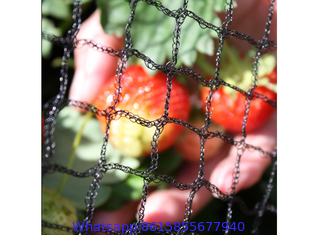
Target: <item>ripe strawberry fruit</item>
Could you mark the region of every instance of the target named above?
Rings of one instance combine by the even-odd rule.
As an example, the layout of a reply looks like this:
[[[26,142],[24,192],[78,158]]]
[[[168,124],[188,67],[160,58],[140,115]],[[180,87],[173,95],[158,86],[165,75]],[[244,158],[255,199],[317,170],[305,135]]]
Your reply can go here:
[[[234,97],[229,93],[225,91],[224,87],[221,87],[214,93],[212,101],[213,112],[211,118],[211,120],[220,125],[224,127],[226,130],[238,133],[242,131],[243,120],[245,113],[245,96],[240,93],[235,91]],[[250,132],[251,131],[256,129],[263,125],[269,118],[275,109],[275,108],[270,105],[266,102],[260,99],[253,98],[250,104],[249,113],[247,120],[246,131]],[[259,86],[254,89],[254,91],[266,96],[268,98],[272,100],[277,100],[277,94],[264,86]],[[205,100],[208,94],[209,89],[205,87],[202,91],[202,100],[206,101]]]
[[[211,120],[222,126],[229,131],[241,133],[246,106],[246,97],[239,92],[226,86],[222,86],[213,94],[212,103],[213,112],[211,116]],[[247,91],[251,85],[251,81],[253,76],[251,71],[253,59],[255,52],[251,51],[244,56],[246,57],[239,56],[237,51],[233,48],[229,48],[226,46],[221,64],[223,67],[220,72],[220,78],[226,82]],[[276,101],[277,99],[276,89],[277,77],[276,56],[273,54],[264,54],[259,61],[258,82],[258,86],[253,90],[256,92],[267,97],[268,99]],[[247,119],[247,124],[245,130],[249,132],[258,128],[266,122],[276,108],[272,106],[262,99],[257,98],[253,98],[250,103],[249,112]],[[204,87],[201,92],[201,101],[205,103],[210,88]],[[202,109],[205,111],[205,104]]]
[[[164,108],[166,97],[167,88],[166,83],[167,79],[167,75],[161,72],[156,73],[155,76],[150,76],[140,65],[135,65],[127,68],[122,81],[122,97],[116,109],[119,110],[127,110],[145,119],[152,121],[161,117],[164,113]],[[110,127],[109,138],[114,147],[121,151],[124,156],[135,157],[146,156],[150,154],[151,150],[151,142],[155,131],[155,127],[147,128],[139,124],[135,123],[124,117],[122,117],[117,120],[113,120]],[[190,112],[190,106],[189,95],[185,87],[173,77],[169,111],[169,117],[179,118],[183,120],[187,120]],[[159,139],[159,152],[167,149],[173,144],[183,129],[183,125],[171,124],[167,124],[164,128],[164,130]],[[104,109],[112,104],[115,87],[116,77],[113,77],[106,85],[96,101],[95,106],[100,109]],[[104,117],[97,116],[105,132],[106,123]]]
[[[275,67],[275,69],[269,74],[267,76],[269,78],[269,82],[273,84],[276,84],[277,82],[277,67]],[[264,76],[265,78],[266,76],[266,75]]]

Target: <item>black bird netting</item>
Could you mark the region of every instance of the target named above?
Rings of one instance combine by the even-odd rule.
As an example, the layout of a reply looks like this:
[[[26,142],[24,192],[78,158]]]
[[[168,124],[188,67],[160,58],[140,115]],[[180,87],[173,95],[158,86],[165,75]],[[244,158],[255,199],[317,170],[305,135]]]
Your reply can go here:
[[[81,29],[82,19],[82,1],[74,1],[73,5],[71,26],[65,35],[61,37],[43,32],[42,38],[58,45],[63,53],[61,63],[60,75],[55,78],[59,83],[59,92],[50,99],[43,106],[44,124],[42,170],[42,182],[45,186],[47,178],[53,175],[68,176],[79,181],[78,185],[86,190],[86,194],[82,201],[81,207],[84,217],[69,217],[63,213],[75,213],[71,207],[67,209],[60,207],[54,213],[68,220],[73,219],[81,224],[92,224],[98,203],[104,193],[103,183],[107,178],[109,172],[121,171],[126,175],[136,175],[142,183],[141,188],[140,203],[134,229],[125,231],[98,231],[107,234],[131,233],[135,234],[144,233],[143,225],[148,195],[155,184],[164,183],[169,186],[189,192],[183,213],[184,218],[178,231],[170,230],[166,227],[149,224],[148,231],[164,234],[200,234],[200,230],[194,231],[186,230],[193,218],[193,201],[197,193],[201,190],[208,190],[217,202],[223,201],[228,205],[222,221],[229,225],[222,233],[226,234],[235,233],[230,227],[236,211],[232,208],[236,208],[248,217],[252,217],[253,223],[248,232],[258,234],[264,215],[268,214],[276,218],[276,205],[267,202],[273,190],[277,164],[277,148],[273,151],[249,144],[246,140],[249,133],[246,129],[249,125],[248,121],[251,101],[256,99],[264,101],[276,109],[277,102],[253,90],[258,87],[259,79],[260,61],[268,51],[276,51],[277,43],[269,39],[275,1],[270,1],[267,20],[264,25],[258,26],[264,28],[263,38],[257,39],[231,28],[235,2],[230,0],[224,1],[225,17],[219,27],[207,21],[188,9],[189,0],[184,0],[182,5],[176,10],[170,9],[159,1],[149,0],[117,0],[130,7],[129,15],[122,16],[125,21],[124,46],[120,51],[105,45],[101,45],[89,39],[78,38],[78,34]],[[74,50],[85,47],[118,58],[114,89],[113,102],[103,109],[99,108],[92,104],[78,100],[68,100],[68,91],[70,84],[70,72],[69,68]],[[86,170],[78,170],[70,164],[66,164],[56,161],[57,157],[56,149],[61,141],[67,141],[68,136],[59,134],[59,122],[63,122],[59,114],[69,107],[73,107],[87,111],[88,115],[92,114],[105,119],[105,131],[103,140],[99,150],[99,157],[93,165],[87,165]],[[153,71],[160,71],[166,74],[166,98],[164,104],[164,110],[160,118],[153,120],[149,120],[130,111],[117,108],[121,101],[125,74],[130,60],[141,60],[144,66]],[[198,154],[199,161],[195,163],[198,168],[197,177],[190,182],[182,182],[176,179],[175,175],[162,174],[158,171],[163,155],[160,151],[160,137],[167,124],[181,125],[197,134],[200,139],[200,148]],[[136,48],[131,36],[135,18],[141,3],[147,4],[157,10],[164,16],[175,20],[172,34],[170,60],[160,65]],[[144,165],[144,169],[128,166],[123,163],[113,161],[108,153],[112,147],[109,143],[109,134],[112,122],[119,119],[126,119],[135,124],[154,129],[150,146],[151,152],[148,161]],[[182,46],[183,28],[184,21],[194,21],[202,30],[211,31],[216,34],[217,48],[214,59],[214,73],[212,77],[202,74],[193,67],[179,64],[179,53]],[[170,110],[170,100],[174,87],[171,79],[176,76],[181,76],[209,89],[205,98],[204,111],[204,125],[200,128],[195,127],[187,120],[182,120],[169,115]],[[223,130],[210,131],[211,117],[217,108],[213,106],[213,97],[222,86],[240,93],[245,97],[244,115],[241,130],[241,139],[235,139],[231,133]],[[252,207],[235,194],[240,177],[240,163],[246,151],[254,151],[256,157],[271,158],[271,165],[266,176],[267,183],[261,199]],[[233,165],[233,175],[231,187],[226,193],[222,191],[205,177],[205,142],[209,140],[221,139],[225,144],[237,147],[237,155]],[[247,91],[238,85],[233,85],[220,77],[221,71],[228,69],[221,60],[226,42],[231,39],[242,40],[253,47],[255,52],[250,63],[250,69],[252,76],[251,83]],[[42,205],[42,230],[44,234],[58,234],[62,231],[78,234],[92,234],[96,231],[86,230],[78,231],[70,225],[52,223],[43,211],[48,208]],[[44,205],[50,196],[42,196]],[[275,230],[270,234],[276,234]],[[59,210],[64,211],[59,214]],[[66,180],[64,176],[64,185]]]

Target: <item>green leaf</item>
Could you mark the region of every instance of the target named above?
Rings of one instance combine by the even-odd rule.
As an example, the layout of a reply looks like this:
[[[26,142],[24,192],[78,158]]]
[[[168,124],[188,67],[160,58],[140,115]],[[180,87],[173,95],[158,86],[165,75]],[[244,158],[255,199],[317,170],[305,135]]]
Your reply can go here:
[[[159,165],[156,174],[169,174],[173,172],[178,169],[182,162],[182,158],[178,152],[175,149],[171,148],[164,152],[165,153],[160,154],[159,161]]]
[[[126,180],[113,186],[112,188],[115,193],[122,198],[128,200],[136,200],[141,198],[142,194],[142,189],[144,184],[143,180],[144,179],[140,177],[135,175],[130,175]]]
[[[42,5],[42,13],[43,15],[52,16],[62,20],[67,18],[70,14],[71,13],[71,9],[69,5],[64,1],[66,0],[43,0]]]
[[[81,210],[85,210],[86,208],[85,200],[89,187],[93,180],[93,177],[83,178],[78,178],[70,176],[68,178],[62,193],[61,196],[68,199],[74,203],[75,207]],[[63,174],[54,173],[56,174],[49,174],[44,177],[43,186],[49,189],[55,189],[59,186],[59,182],[61,181]],[[111,187],[103,185],[102,184],[98,190],[98,194],[95,204],[97,207],[107,201],[110,196],[111,192]]]
[[[126,180],[117,184],[111,186],[112,188],[112,192],[110,198],[108,198],[107,202],[100,206],[100,209],[109,210],[117,210],[127,203],[133,200],[137,200],[141,198],[142,194],[143,183],[143,179],[140,177],[134,175],[130,175]]]
[[[42,39],[42,54],[43,58],[48,58],[50,56],[52,48],[52,43],[46,40]]]
[[[197,23],[191,19],[186,19],[183,25],[182,31],[181,34],[181,45],[179,53],[179,57],[182,62],[187,66],[192,66],[196,60],[197,55],[197,51],[195,49],[201,34],[204,33]],[[213,42],[211,38],[212,44]],[[206,53],[206,51],[203,52]]]
[[[115,193],[117,192],[112,191],[111,195],[106,202],[102,204],[99,208],[100,209],[108,211],[115,211],[120,209],[120,208],[131,201],[122,198]]]
[[[140,164],[140,160],[135,158],[127,157],[125,157],[119,154],[119,152],[109,145],[109,154],[107,160],[108,163],[112,162],[114,163],[118,163],[122,165],[132,167],[130,168],[136,169]],[[129,175],[128,173],[123,172],[119,170],[111,170],[106,173],[106,174],[102,181],[103,184],[112,184],[120,182],[126,179]]]
[[[142,195],[142,190],[144,182],[142,178],[138,176],[134,175],[130,175],[126,180],[116,184],[112,185],[112,192],[110,197],[107,202],[102,205],[100,209],[111,210],[117,210],[119,209],[128,202],[132,200],[139,200]],[[172,149],[168,149],[168,150],[160,154],[159,159],[159,164],[157,169],[156,174],[165,175],[170,175],[179,168],[182,162],[182,158],[176,150]],[[145,157],[140,167],[136,169],[140,171],[148,169],[151,161],[150,157]],[[158,187],[158,189],[166,189],[169,185],[164,182],[157,183],[151,182],[150,185]]]
[[[84,120],[85,116],[74,109],[70,107],[66,107],[58,114],[57,123],[55,129],[55,143],[56,141],[55,153],[51,162],[60,164],[67,166],[72,150],[75,136],[78,132]],[[86,124],[83,131],[80,143],[75,152],[75,158],[71,168],[76,171],[80,172],[84,172],[89,168],[97,164],[100,157],[101,147],[103,143],[103,136],[99,122],[96,118],[90,118]],[[78,178],[70,176],[67,179],[65,186],[61,195],[76,203],[77,207],[82,209],[85,208],[84,200],[90,185],[93,179],[92,177],[84,178]],[[97,197],[96,202],[96,206],[103,204],[110,195],[110,188],[104,184],[117,183],[124,180],[128,177],[128,174],[117,170],[109,170],[102,179],[100,188],[98,192],[100,196]],[[138,159],[124,157],[108,143],[106,148],[106,159],[107,163],[113,162],[134,168],[138,167],[140,163]],[[48,188],[58,188],[64,174],[47,174],[44,179],[44,185]]]
[[[180,58],[186,66],[192,66],[196,60],[197,56],[197,52],[193,50],[190,50],[185,53],[181,54]]]
[[[125,31],[125,25],[127,24],[129,15],[130,15],[130,8],[128,3],[124,1],[104,0],[97,0],[96,3],[101,12],[101,23],[103,27],[105,32],[108,34],[114,34],[118,36],[119,37],[123,35]]]
[[[214,51],[214,45],[213,41],[209,35],[205,34],[203,34],[199,39],[196,45],[196,49],[200,52],[204,54],[206,54],[210,56],[213,55]]]
[[[175,29],[176,19],[165,15],[154,6],[141,1],[137,3],[136,13],[130,30],[133,47],[152,59],[156,64],[164,64],[166,60],[172,58],[173,33]],[[210,36],[217,37],[216,33],[212,30],[208,29],[201,29],[198,23],[192,19],[186,18],[181,30],[181,43],[178,60],[188,66],[192,66],[196,60],[197,50],[210,56],[213,52],[213,41]],[[125,28],[130,16],[130,8],[128,2],[121,0],[97,0],[98,6],[101,11],[101,22],[106,33],[121,36],[125,35]],[[221,26],[221,21],[213,11],[219,10],[222,1],[224,5],[225,0],[215,2],[208,0],[189,2],[188,10],[192,11],[200,17],[217,26]],[[183,0],[162,0],[162,5],[171,10],[176,10],[183,4]],[[205,51],[202,44],[208,44]]]
[[[100,124],[96,118],[92,118],[87,124],[83,132],[83,136],[80,144],[77,149],[76,153],[77,161],[74,162],[74,167],[78,167],[79,170],[83,170],[87,169],[87,164],[93,165],[99,161],[100,157],[100,153],[103,142],[103,136]],[[122,156],[119,151],[114,148],[109,142],[106,150],[106,159],[107,163],[118,163],[132,168],[136,168],[140,165],[140,161],[138,159],[127,157]],[[75,125],[76,118],[82,120],[84,119],[83,115],[73,109],[67,106],[60,114],[63,119],[64,115],[68,118],[64,118],[64,126],[71,128],[75,128],[74,132],[77,132],[79,128],[79,125]],[[128,177],[128,174],[118,170],[109,170],[102,179],[102,183],[106,184],[119,182],[123,180]],[[60,133],[64,136],[62,132]],[[63,121],[61,124],[63,125]]]
[[[55,27],[53,21],[44,17],[42,19],[42,32],[49,34],[52,34],[57,36],[61,36],[61,30]],[[46,40],[42,39],[42,56],[45,58],[49,57],[49,56],[51,53],[52,47],[52,43]]]
[[[178,152],[174,149],[173,148],[169,148],[169,149],[159,154],[158,167],[158,168],[155,173],[161,175],[169,174],[178,169],[182,162],[182,158]],[[140,170],[145,170],[149,168],[151,164],[151,160],[150,156],[146,157],[137,170],[142,171]]]

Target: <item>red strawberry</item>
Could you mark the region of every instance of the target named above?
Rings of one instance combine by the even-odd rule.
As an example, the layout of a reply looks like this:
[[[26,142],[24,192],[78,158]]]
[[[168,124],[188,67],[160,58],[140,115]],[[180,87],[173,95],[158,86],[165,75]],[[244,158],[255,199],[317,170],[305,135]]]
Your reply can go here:
[[[239,92],[229,87],[222,86],[213,94],[212,101],[212,105],[213,111],[211,116],[211,120],[222,126],[229,131],[241,133],[246,106],[246,97]],[[225,51],[221,63],[222,67],[220,73],[220,78],[232,85],[247,91],[251,85],[251,81],[253,77],[252,70],[253,57],[256,53],[253,51],[249,52],[245,57],[239,56],[236,50],[225,45],[224,48]],[[256,92],[267,97],[268,99],[276,101],[277,97],[276,90],[277,75],[276,58],[275,54],[264,54],[259,61],[258,80],[258,86],[253,90]],[[266,122],[276,108],[272,106],[262,99],[257,98],[253,98],[250,103],[249,112],[247,119],[247,124],[245,130],[249,132],[258,128]],[[209,89],[208,87],[203,87],[201,94],[201,101],[205,103],[208,95]],[[205,104],[202,109],[205,111]]]
[[[164,108],[166,97],[167,88],[166,84],[167,78],[166,74],[159,72],[154,76],[149,75],[141,66],[136,65],[128,68],[127,69],[122,80],[122,97],[117,107],[117,110],[127,110],[141,117],[152,121],[161,117],[164,113]],[[109,138],[114,147],[120,150],[124,156],[136,157],[149,155],[151,151],[151,142],[155,131],[155,127],[147,128],[139,124],[131,122],[128,118],[123,117],[111,122]],[[179,118],[183,120],[187,120],[190,112],[190,106],[189,95],[185,87],[173,77],[169,111],[169,117]],[[159,151],[165,150],[173,144],[183,129],[183,125],[173,124],[167,124],[164,128],[164,130],[159,139]],[[104,109],[112,104],[115,87],[116,77],[113,77],[106,85],[96,101],[95,106],[100,109]],[[104,117],[97,116],[104,130],[106,126]]]
[[[235,91],[234,95],[226,92],[223,86],[216,91],[213,96],[212,102],[213,112],[211,118],[214,122],[224,127],[226,130],[234,132],[241,132],[242,128],[243,120],[245,113],[245,96],[240,93]],[[247,120],[246,131],[251,131],[256,129],[264,124],[268,120],[275,108],[273,107],[263,100],[255,98],[253,98],[250,104],[249,114]],[[256,92],[266,96],[268,99],[275,100],[277,99],[277,94],[271,90],[263,86],[259,86],[254,89],[254,92]],[[209,90],[206,86],[202,91],[202,96],[201,98],[204,102],[209,92]]]
[[[190,161],[200,161],[200,139],[198,134],[191,130],[187,128],[185,128],[174,146],[177,151],[179,152],[183,159]],[[205,143],[204,155],[204,159],[207,160],[216,156],[217,156],[223,145],[224,141],[219,138],[214,138],[212,139],[207,139]],[[217,130],[221,132],[225,130],[221,127],[214,124],[209,128],[209,131],[215,131]],[[190,123],[196,128],[200,128],[204,125],[204,121],[199,120],[194,123]]]

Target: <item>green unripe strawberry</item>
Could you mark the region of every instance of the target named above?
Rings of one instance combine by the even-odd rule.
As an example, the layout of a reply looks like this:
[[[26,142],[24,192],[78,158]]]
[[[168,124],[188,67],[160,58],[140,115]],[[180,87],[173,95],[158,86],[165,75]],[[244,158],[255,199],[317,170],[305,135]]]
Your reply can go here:
[[[77,222],[77,217],[76,210],[72,202],[66,199],[55,195],[55,190],[50,190],[43,188],[42,193],[42,220],[52,223],[69,227],[73,227],[73,221],[75,225]],[[42,227],[42,235],[67,235],[72,234],[65,231],[61,231],[61,230]]]

